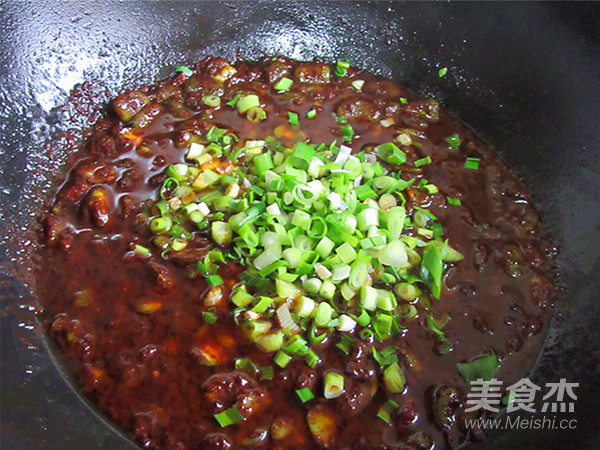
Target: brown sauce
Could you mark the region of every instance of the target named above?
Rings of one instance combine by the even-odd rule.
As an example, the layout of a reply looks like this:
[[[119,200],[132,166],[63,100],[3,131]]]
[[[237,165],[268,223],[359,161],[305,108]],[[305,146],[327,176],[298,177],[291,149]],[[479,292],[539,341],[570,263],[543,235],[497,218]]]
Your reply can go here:
[[[472,437],[464,427],[464,404],[468,387],[456,366],[491,348],[502,362],[496,377],[509,385],[525,375],[540,350],[555,293],[550,271],[553,248],[543,239],[536,212],[518,180],[487,145],[445,111],[431,112],[432,103],[383,78],[349,69],[346,77],[319,79],[323,66],[317,63],[299,63],[282,58],[236,64],[237,73],[222,85],[212,79],[227,62],[211,58],[198,63],[191,78],[183,74],[140,90],[152,101],[137,122],[150,121],[149,126],[133,128],[138,141],[126,137],[130,126],[110,111],[94,125],[82,156],[67,168],[69,175],[57,194],[53,208],[43,218],[44,231],[39,250],[42,262],[37,272],[38,294],[46,308],[48,331],[63,351],[84,392],[109,417],[145,447],[172,449],[213,448],[319,448],[306,423],[307,410],[335,411],[335,436],[328,444],[330,448],[407,448],[454,447]],[[432,161],[412,174],[438,186],[439,194],[411,192],[407,205],[427,207],[438,219],[453,246],[466,257],[448,267],[440,300],[432,300],[434,317],[450,316],[444,331],[454,348],[443,355],[437,351],[438,342],[422,316],[409,323],[406,332],[385,343],[397,345],[407,384],[389,425],[376,416],[386,397],[379,391],[371,398],[370,379],[380,376],[366,344],[356,345],[347,356],[326,343],[321,348],[323,363],[314,369],[296,360],[283,369],[275,368],[273,380],[260,380],[233,370],[235,357],[249,358],[260,367],[272,365],[271,357],[245,341],[233,321],[229,304],[217,308],[218,322],[208,325],[201,317],[206,308],[201,300],[209,288],[203,280],[187,278],[184,264],[160,258],[160,251],[150,244],[151,232],[138,219],[150,200],[155,200],[167,165],[184,161],[189,134],[206,132],[211,123],[233,129],[241,141],[266,138],[279,129],[283,143],[306,139],[316,143],[342,141],[336,114],[344,114],[356,133],[350,145],[355,153],[367,146],[393,141],[402,128],[420,133],[420,146],[406,146],[407,165],[429,155]],[[328,368],[342,369],[347,376],[346,393],[330,401],[319,395],[305,405],[298,401],[294,390],[309,386],[322,393],[322,373]],[[253,124],[225,103],[244,90],[256,92],[266,104],[267,120]],[[222,429],[213,414],[245,399],[254,399],[245,421]],[[223,361],[217,366],[200,365],[194,347],[208,342],[223,349]],[[219,270],[227,289],[237,280],[243,268],[232,261]],[[273,421],[293,423],[293,432],[279,440],[273,433]],[[286,93],[276,93],[271,86],[284,75],[294,79],[294,86]],[[200,101],[204,94],[222,95],[222,107],[210,109]],[[153,249],[151,258],[139,259],[132,251],[134,243]],[[95,204],[94,189],[104,189],[108,204]],[[481,158],[478,170],[464,168],[466,157]],[[461,147],[451,149],[444,138],[458,133]],[[299,128],[290,127],[287,112],[296,112],[300,118]],[[351,84],[356,78],[366,81],[359,93]],[[304,118],[313,107],[320,111],[317,119]],[[449,205],[446,197],[460,198],[461,206]],[[139,310],[143,302],[150,310]]]

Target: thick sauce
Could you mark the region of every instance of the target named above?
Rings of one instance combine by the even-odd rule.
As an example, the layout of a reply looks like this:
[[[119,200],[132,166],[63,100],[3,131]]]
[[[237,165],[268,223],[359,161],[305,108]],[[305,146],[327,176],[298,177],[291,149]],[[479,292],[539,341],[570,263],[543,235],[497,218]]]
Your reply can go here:
[[[213,79],[228,62],[210,58],[198,63],[193,75],[182,74],[141,90],[152,102],[134,117],[132,126],[110,112],[93,127],[84,153],[70,168],[67,180],[58,192],[53,208],[43,218],[44,232],[39,251],[43,261],[38,272],[38,294],[46,307],[48,330],[64,352],[83,389],[106,414],[145,447],[172,449],[205,448],[319,448],[307,424],[307,412],[335,412],[329,448],[407,448],[454,447],[472,437],[464,428],[464,404],[468,387],[456,366],[492,349],[502,363],[496,377],[509,385],[524,375],[539,351],[555,293],[549,270],[553,249],[542,238],[536,213],[518,180],[472,132],[428,100],[421,99],[390,81],[349,68],[344,76],[324,75],[324,64],[300,63],[282,58],[266,59],[259,64],[239,63],[235,74],[222,84]],[[355,133],[350,146],[354,151],[394,140],[404,130],[410,129],[417,145],[402,146],[409,159],[404,165],[412,177],[425,178],[440,189],[434,194],[409,188],[406,207],[422,206],[436,215],[453,247],[464,255],[464,260],[448,265],[440,300],[431,299],[433,316],[451,318],[443,330],[453,349],[445,353],[439,351],[439,341],[421,314],[407,324],[406,332],[374,347],[397,346],[408,389],[394,398],[399,405],[388,424],[376,415],[387,397],[381,389],[371,397],[373,381],[381,377],[370,350],[372,343],[357,341],[347,355],[336,349],[333,338],[318,349],[324,362],[313,369],[300,360],[275,370],[271,381],[233,370],[235,358],[245,357],[262,367],[273,365],[271,356],[245,340],[234,323],[228,302],[217,308],[218,321],[206,324],[201,314],[208,309],[202,301],[209,288],[202,278],[192,278],[182,260],[161,258],[161,251],[152,245],[147,223],[140,219],[156,196],[168,164],[183,162],[191,135],[206,133],[211,124],[232,129],[242,142],[276,135],[284,144],[307,139],[317,144],[343,140],[337,116],[345,116]],[[268,118],[254,124],[225,103],[242,90],[259,94]],[[329,368],[341,369],[346,377],[345,394],[327,401],[321,394],[322,374]],[[237,402],[246,420],[222,428],[213,415]],[[209,343],[222,350],[222,361],[210,367],[198,362],[197,347]],[[231,261],[220,269],[226,291],[236,282],[243,267]],[[308,403],[299,402],[294,390],[309,386],[317,395]],[[277,92],[272,86],[284,75],[295,81],[287,92]],[[209,108],[201,99],[210,93],[222,97],[221,107]],[[152,250],[150,257],[141,258],[133,250],[136,243]],[[465,168],[466,157],[480,158],[478,170]],[[289,125],[289,110],[299,115],[299,127]],[[461,146],[451,147],[445,138],[458,134]],[[432,162],[415,169],[413,161],[430,156]],[[318,118],[306,119],[306,112],[317,108]],[[358,79],[366,81],[359,91],[351,83]],[[461,205],[449,204],[447,197],[461,199]]]

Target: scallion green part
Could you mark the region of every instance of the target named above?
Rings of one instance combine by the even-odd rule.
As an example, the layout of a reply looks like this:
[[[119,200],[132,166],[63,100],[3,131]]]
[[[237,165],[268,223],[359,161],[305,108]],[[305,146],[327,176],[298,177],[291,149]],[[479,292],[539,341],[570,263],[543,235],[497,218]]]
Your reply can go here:
[[[277,91],[285,91],[289,89],[292,85],[294,81],[289,78],[285,77],[283,77],[272,87]]]
[[[217,316],[215,313],[207,311],[204,311],[202,314],[202,318],[204,322],[210,324],[214,324],[217,320]]]
[[[336,66],[334,72],[337,76],[341,77],[345,77],[347,74],[347,69],[350,68],[350,64],[348,58],[345,58],[345,60],[336,62]]]
[[[298,397],[302,403],[306,403],[314,398],[314,394],[312,392],[309,388],[303,388],[295,391]]]
[[[272,380],[274,375],[274,368],[271,366],[260,367],[260,379],[261,381],[266,380]]]
[[[398,362],[398,354],[397,356],[398,348],[395,346],[391,345],[379,351],[374,347],[373,350],[373,357],[377,362],[381,366],[387,366]]]
[[[379,410],[377,416],[379,418],[388,424],[392,424],[392,415],[395,410],[399,408],[399,404],[389,398]]]
[[[217,107],[221,105],[221,98],[216,95],[206,95],[202,97],[202,100],[207,106],[212,107]]]
[[[500,362],[497,356],[494,352],[490,351],[491,353],[487,355],[480,356],[473,360],[468,362],[458,364],[458,370],[468,383],[480,379],[487,381],[491,380],[500,368]]]
[[[480,158],[468,157],[470,158],[467,158],[464,164],[465,169],[478,170],[479,168]]]
[[[396,361],[386,368],[383,372],[384,383],[388,394],[394,394],[403,392],[405,388],[405,378],[403,373],[400,367]]]
[[[147,247],[137,244],[134,247],[134,252],[139,255],[144,257],[149,255],[151,253],[149,249]]]
[[[206,277],[206,279],[208,283],[211,287],[214,287],[219,286],[223,284],[223,282],[222,278],[218,275],[214,274],[216,275],[210,275]]]
[[[439,68],[438,75],[440,78],[445,76],[448,72],[448,69],[445,67],[444,67],[440,69]]]
[[[458,134],[454,134],[445,138],[444,140],[448,143],[449,147],[454,148],[458,147],[461,145],[461,141],[459,136]]]
[[[343,137],[344,142],[351,142],[354,136],[354,131],[352,127],[348,124],[341,125],[341,129]]]
[[[389,142],[390,143],[381,144],[375,147],[375,149],[381,159],[391,164],[403,164],[406,160],[406,154],[402,151],[393,143]]]
[[[244,420],[244,417],[236,406],[234,406],[224,411],[214,415],[215,418],[221,427],[226,427]]]
[[[414,161],[414,166],[416,167],[420,167],[424,165],[431,164],[432,160],[431,157],[427,156],[427,157],[422,158]]]
[[[290,111],[288,113],[288,119],[289,123],[293,126],[298,126],[299,122],[298,114]]]
[[[241,93],[237,93],[230,101],[226,103],[226,105],[234,107],[237,103],[241,96]]]
[[[182,73],[187,76],[192,76],[194,72],[188,67],[186,66],[182,66],[182,65],[176,67],[175,72],[180,73]]]

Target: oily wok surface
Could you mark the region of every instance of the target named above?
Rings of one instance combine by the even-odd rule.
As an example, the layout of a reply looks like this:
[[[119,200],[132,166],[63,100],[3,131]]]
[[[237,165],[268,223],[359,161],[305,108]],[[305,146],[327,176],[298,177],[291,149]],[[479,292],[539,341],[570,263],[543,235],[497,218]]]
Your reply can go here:
[[[1,68],[2,90],[0,173],[2,228],[2,444],[8,448],[46,448],[50,446],[101,448],[136,448],[101,419],[72,391],[42,335],[36,331],[33,313],[19,304],[34,304],[22,282],[27,282],[28,229],[42,206],[39,200],[51,190],[53,177],[65,159],[64,151],[43,145],[55,132],[87,126],[73,107],[61,108],[74,84],[89,80],[93,87],[80,106],[89,112],[126,87],[134,87],[169,75],[177,64],[194,62],[209,54],[252,59],[276,53],[302,60],[319,56],[332,60],[347,56],[357,66],[402,81],[419,93],[433,96],[497,147],[523,180],[542,214],[542,220],[561,250],[559,263],[565,294],[548,337],[546,348],[530,378],[539,385],[562,378],[580,383],[574,416],[579,420],[576,431],[528,430],[492,433],[484,447],[563,447],[566,439],[574,446],[597,445],[598,441],[598,146],[598,4],[494,4],[374,3],[366,2],[296,3],[270,2],[234,3],[211,2],[189,3],[97,2],[91,5],[19,3],[2,4]],[[450,74],[440,80],[436,71],[445,66]]]

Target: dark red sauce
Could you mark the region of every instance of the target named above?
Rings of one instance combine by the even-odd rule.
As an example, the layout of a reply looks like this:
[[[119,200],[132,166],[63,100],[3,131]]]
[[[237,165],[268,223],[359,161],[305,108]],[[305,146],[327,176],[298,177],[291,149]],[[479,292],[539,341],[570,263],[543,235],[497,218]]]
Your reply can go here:
[[[553,248],[542,237],[538,217],[520,183],[488,146],[442,109],[386,79],[349,69],[346,77],[331,76],[325,81],[321,63],[299,63],[283,58],[236,64],[237,73],[222,85],[212,79],[227,61],[209,58],[197,64],[193,77],[182,74],[140,90],[151,100],[133,119],[133,128],[110,111],[93,126],[84,151],[72,165],[50,211],[42,219],[44,231],[39,250],[43,262],[37,270],[38,294],[46,308],[48,331],[62,349],[83,390],[103,412],[145,447],[172,449],[205,448],[319,448],[307,425],[307,411],[332,411],[336,427],[329,448],[407,448],[454,447],[472,437],[464,427],[464,405],[468,386],[456,367],[491,348],[502,361],[496,377],[509,384],[524,376],[539,352],[555,291],[550,270]],[[466,257],[448,269],[440,299],[433,302],[435,317],[451,316],[444,330],[454,350],[440,355],[436,338],[421,316],[409,324],[406,332],[385,343],[397,345],[408,388],[400,397],[390,425],[376,416],[386,397],[380,390],[372,396],[373,379],[380,377],[367,343],[357,343],[347,356],[326,342],[321,348],[323,363],[314,369],[297,360],[283,369],[275,368],[273,380],[261,380],[234,370],[233,359],[245,356],[260,366],[272,365],[271,357],[246,341],[235,325],[227,302],[218,307],[216,324],[206,324],[201,315],[207,308],[202,300],[209,288],[201,279],[190,280],[183,261],[163,259],[149,241],[152,235],[139,216],[156,196],[168,164],[183,161],[190,135],[204,132],[213,124],[233,129],[242,141],[275,135],[285,143],[308,139],[316,143],[342,139],[335,113],[346,117],[356,133],[351,146],[356,153],[366,146],[392,141],[403,128],[419,133],[420,146],[406,146],[409,163],[429,155],[433,162],[412,171],[440,188],[438,195],[410,189],[408,206],[423,206],[437,216],[453,246]],[[209,108],[201,101],[204,94],[222,95],[223,104],[241,90],[255,91],[266,104],[267,120],[253,124],[231,107]],[[346,377],[345,394],[329,401],[320,396],[302,405],[294,391],[305,386],[322,393],[322,373],[329,367],[342,368]],[[213,414],[236,403],[247,419],[226,428],[220,427]],[[221,362],[215,366],[200,365],[197,359],[197,346],[209,343],[221,349]],[[244,268],[232,261],[220,270],[227,293]],[[284,75],[295,80],[290,92],[276,93],[271,87]],[[136,243],[152,249],[150,258],[141,259],[132,250]],[[478,171],[464,168],[465,157],[481,158]],[[298,129],[289,126],[287,111],[296,112],[300,118]],[[444,139],[458,133],[461,147],[452,149]],[[282,438],[276,433],[277,425],[288,423],[291,431]],[[307,112],[316,107],[320,112],[318,120],[304,119]],[[359,93],[350,83],[358,78],[366,81]],[[135,94],[127,93],[128,106],[137,110]],[[461,207],[448,205],[447,196],[461,199]]]

